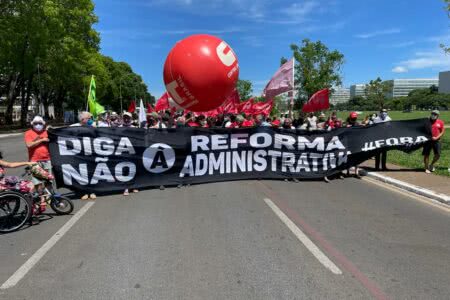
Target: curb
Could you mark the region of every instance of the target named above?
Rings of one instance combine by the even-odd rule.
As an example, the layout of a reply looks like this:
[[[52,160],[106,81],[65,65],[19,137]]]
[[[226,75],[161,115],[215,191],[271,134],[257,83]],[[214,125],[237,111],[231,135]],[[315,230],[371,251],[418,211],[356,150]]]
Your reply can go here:
[[[0,139],[5,138],[19,136],[24,134],[24,132],[19,132],[21,133],[6,134],[0,134]]]
[[[404,190],[435,200],[445,204],[450,205],[450,196],[432,191],[424,188],[395,179],[387,176],[384,176],[378,173],[374,172],[368,172],[366,176],[371,178],[397,187]]]

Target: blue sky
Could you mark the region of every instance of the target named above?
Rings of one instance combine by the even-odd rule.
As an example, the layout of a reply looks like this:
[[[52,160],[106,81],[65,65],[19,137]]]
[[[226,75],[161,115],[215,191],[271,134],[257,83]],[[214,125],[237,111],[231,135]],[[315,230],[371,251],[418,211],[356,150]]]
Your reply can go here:
[[[291,57],[290,44],[300,43],[302,39],[321,40],[331,49],[336,49],[343,53],[346,61],[342,71],[344,86],[366,82],[379,76],[383,79],[404,78],[437,78],[439,71],[450,69],[450,56],[445,55],[439,47],[440,42],[450,44],[449,20],[444,9],[444,3],[440,0],[287,0],[272,1],[264,0],[94,0],[99,21],[95,28],[100,32],[102,53],[120,61],[128,62],[136,72],[142,75],[152,94],[158,97],[165,91],[162,75],[163,65],[167,55],[176,42],[194,33],[207,33],[219,36],[227,42],[237,54],[240,65],[240,78],[253,81],[255,94],[259,94],[279,66],[280,56]]]

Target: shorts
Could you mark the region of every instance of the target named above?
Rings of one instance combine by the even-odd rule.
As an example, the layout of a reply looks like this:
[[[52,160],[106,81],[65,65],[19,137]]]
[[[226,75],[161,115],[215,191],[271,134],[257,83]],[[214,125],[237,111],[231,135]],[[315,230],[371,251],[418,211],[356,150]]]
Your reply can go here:
[[[53,174],[52,172],[52,168],[51,161],[41,161],[37,163],[45,170],[51,174]],[[44,183],[44,181],[38,178],[34,177],[32,177],[32,181],[35,186],[40,184]]]
[[[429,141],[431,142],[427,143],[424,145],[422,154],[425,156],[429,156],[431,152],[432,149],[435,156],[436,155],[440,155],[441,153],[441,145],[440,141]]]

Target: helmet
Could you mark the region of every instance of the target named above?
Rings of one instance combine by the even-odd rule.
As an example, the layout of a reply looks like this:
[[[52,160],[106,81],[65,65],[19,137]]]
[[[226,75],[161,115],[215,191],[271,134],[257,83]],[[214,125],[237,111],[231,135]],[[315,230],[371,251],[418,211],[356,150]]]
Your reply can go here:
[[[351,112],[349,117],[351,118],[349,119],[356,119],[358,116],[359,115],[355,112]]]

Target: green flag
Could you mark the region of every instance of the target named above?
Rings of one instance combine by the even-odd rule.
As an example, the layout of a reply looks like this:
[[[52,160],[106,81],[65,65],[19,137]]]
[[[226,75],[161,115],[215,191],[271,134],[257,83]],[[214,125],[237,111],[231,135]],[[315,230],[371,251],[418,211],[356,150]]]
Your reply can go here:
[[[105,112],[105,110],[103,106],[96,102],[96,86],[94,77],[92,74],[91,80],[88,97],[89,112],[93,115],[94,118],[97,118],[98,114],[101,114]]]

